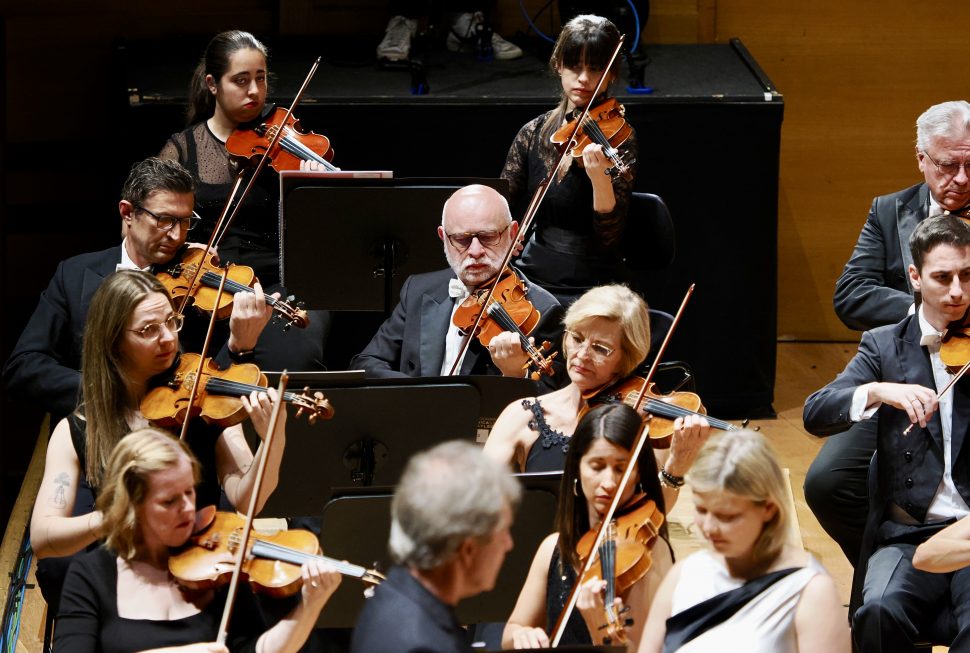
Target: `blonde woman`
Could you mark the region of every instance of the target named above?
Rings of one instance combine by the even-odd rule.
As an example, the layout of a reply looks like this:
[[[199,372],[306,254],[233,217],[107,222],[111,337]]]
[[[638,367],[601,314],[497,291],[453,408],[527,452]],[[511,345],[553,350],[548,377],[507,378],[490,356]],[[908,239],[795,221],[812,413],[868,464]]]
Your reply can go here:
[[[497,420],[484,447],[485,453],[494,459],[512,465],[516,470],[531,472],[563,470],[571,437],[576,428],[580,412],[587,404],[586,397],[632,374],[648,355],[650,343],[649,313],[645,301],[626,286],[615,284],[590,289],[569,307],[564,320],[563,351],[570,383],[560,390],[538,397],[513,402],[506,407]],[[701,418],[690,417],[685,420],[678,418],[669,457],[661,462],[668,479],[674,480],[663,488],[670,506],[676,499],[676,488],[709,433],[707,422]]]
[[[814,557],[787,541],[789,521],[795,517],[787,511],[785,479],[777,460],[762,436],[749,430],[713,435],[701,451],[687,475],[694,497],[697,526],[712,546],[677,563],[664,580],[651,609],[639,651],[645,653],[681,651],[695,653],[723,651],[726,643],[742,643],[750,653],[825,652],[849,651],[849,634],[846,615],[833,581]]]
[[[314,560],[302,568],[303,583],[300,603],[283,619],[267,631],[248,585],[241,584],[230,623],[227,646],[215,643],[227,593],[226,588],[191,592],[178,587],[168,571],[169,550],[186,543],[195,528],[196,504],[195,489],[200,473],[199,464],[186,445],[166,432],[144,428],[123,438],[114,450],[107,465],[98,504],[106,544],[75,559],[65,582],[53,647],[57,653],[122,653],[177,648],[186,653],[225,653],[229,650],[268,653],[294,653],[302,646],[314,626],[321,609],[341,581],[338,573]]]

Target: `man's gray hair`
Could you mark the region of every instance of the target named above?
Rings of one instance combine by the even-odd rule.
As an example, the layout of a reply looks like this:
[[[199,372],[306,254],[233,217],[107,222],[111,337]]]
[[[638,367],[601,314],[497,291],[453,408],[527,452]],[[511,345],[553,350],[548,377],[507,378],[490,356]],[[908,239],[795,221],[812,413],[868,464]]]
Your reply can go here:
[[[961,137],[970,130],[970,103],[961,100],[944,102],[931,107],[919,116],[916,123],[917,131],[917,149],[922,152],[926,152],[934,138],[942,137],[946,138]]]
[[[416,455],[408,462],[392,501],[392,519],[389,548],[395,562],[423,570],[434,569],[452,558],[463,540],[469,537],[485,539],[498,528],[505,505],[515,510],[521,495],[521,488],[506,466],[486,457],[478,446],[466,441],[449,441]]]

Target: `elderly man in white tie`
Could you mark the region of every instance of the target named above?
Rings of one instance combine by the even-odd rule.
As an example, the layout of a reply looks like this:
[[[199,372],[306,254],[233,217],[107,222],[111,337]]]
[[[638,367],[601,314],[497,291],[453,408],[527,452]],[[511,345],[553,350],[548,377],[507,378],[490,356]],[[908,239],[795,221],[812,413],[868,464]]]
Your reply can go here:
[[[512,219],[506,199],[494,189],[479,184],[458,189],[445,203],[438,231],[450,269],[410,276],[402,287],[399,303],[365,349],[351,360],[351,368],[365,370],[370,377],[412,377],[448,375],[454,369],[457,374],[487,374],[523,377],[528,357],[517,334],[507,331],[492,339],[486,349],[474,338],[456,365],[466,335],[451,323],[454,313],[469,294],[486,288],[499,272],[506,253],[517,240],[519,225]],[[550,341],[556,350],[561,339],[562,307],[550,293],[531,283],[518,273],[526,288],[526,297],[542,315],[530,337],[536,342]],[[565,381],[564,367],[556,361],[556,375],[541,377],[540,392],[555,390]]]

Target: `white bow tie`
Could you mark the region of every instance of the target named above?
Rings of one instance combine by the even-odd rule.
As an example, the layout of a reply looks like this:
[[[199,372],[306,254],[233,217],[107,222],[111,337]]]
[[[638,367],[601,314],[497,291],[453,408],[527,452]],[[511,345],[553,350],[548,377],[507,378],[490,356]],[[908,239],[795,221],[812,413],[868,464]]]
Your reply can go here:
[[[920,346],[925,346],[933,350],[939,350],[941,345],[941,333],[931,333],[922,335],[920,341]]]
[[[449,296],[456,299],[460,303],[470,296],[470,293],[464,284],[458,278],[453,278],[449,280]]]

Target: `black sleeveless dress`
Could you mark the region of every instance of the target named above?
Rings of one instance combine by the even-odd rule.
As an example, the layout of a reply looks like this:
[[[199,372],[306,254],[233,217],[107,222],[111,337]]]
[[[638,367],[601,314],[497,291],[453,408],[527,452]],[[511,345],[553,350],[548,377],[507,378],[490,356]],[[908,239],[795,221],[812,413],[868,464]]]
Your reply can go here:
[[[524,399],[522,403],[523,408],[532,412],[533,416],[528,425],[530,430],[539,433],[528,454],[525,467],[525,472],[542,472],[563,471],[570,436],[564,434],[551,428],[547,423],[539,400]]]
[[[551,631],[555,625],[566,604],[573,587],[576,582],[576,573],[570,564],[560,565],[560,553],[557,545],[553,551],[547,577],[547,605],[546,618],[547,630]],[[566,628],[560,641],[560,645],[592,645],[592,640],[585,622],[578,610],[574,609],[567,623]]]

